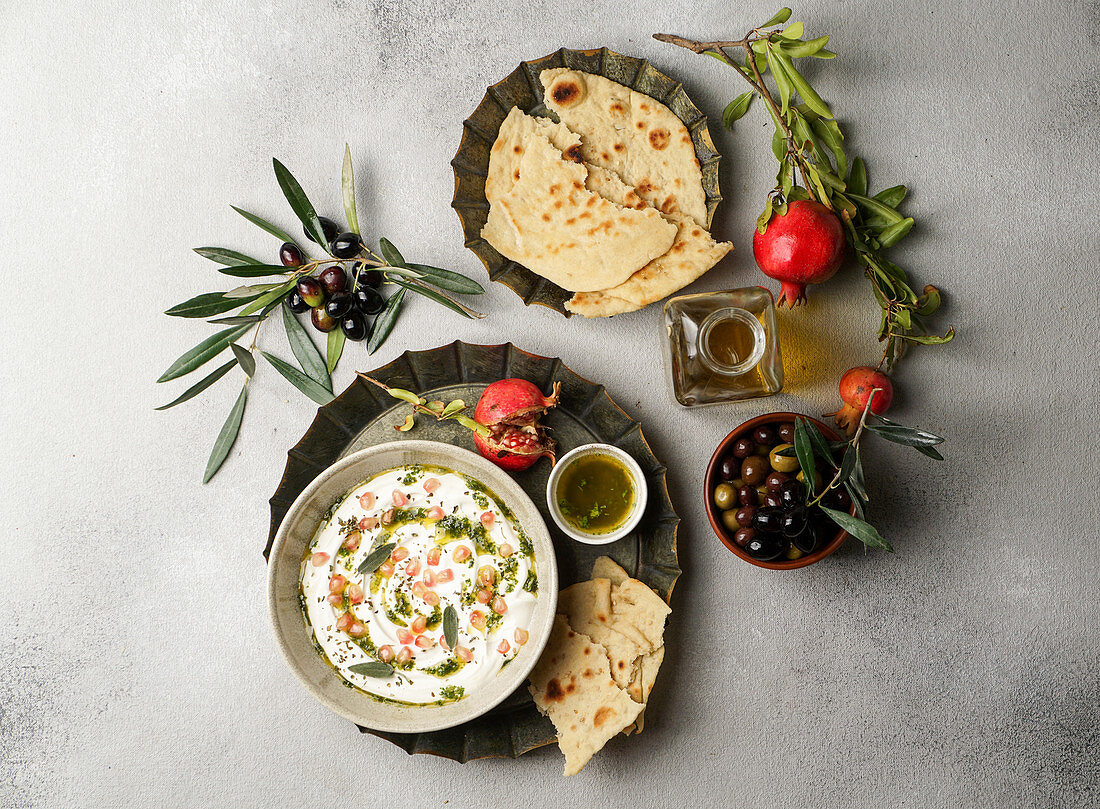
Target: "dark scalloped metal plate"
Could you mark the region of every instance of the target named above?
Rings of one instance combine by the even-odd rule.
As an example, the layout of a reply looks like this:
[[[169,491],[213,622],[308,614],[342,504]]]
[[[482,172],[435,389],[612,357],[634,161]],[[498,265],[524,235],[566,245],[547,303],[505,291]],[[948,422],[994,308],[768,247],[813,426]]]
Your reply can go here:
[[[707,226],[711,226],[715,209],[721,200],[718,176],[719,154],[710,135],[706,117],[689,98],[682,85],[655,69],[645,60],[616,53],[606,48],[595,50],[572,50],[563,48],[540,59],[523,62],[503,80],[491,86],[472,115],[463,122],[463,135],[457,152],[451,163],[456,178],[452,205],[461,221],[465,244],[485,265],[490,279],[507,285],[528,305],[534,304],[548,307],[570,316],[563,305],[572,294],[519,264],[504,257],[479,235],[488,215],[489,206],[484,189],[491,147],[508,112],[515,106],[531,114],[558,119],[543,103],[539,73],[546,68],[566,67],[604,76],[665,104],[687,126],[700,164],[707,208]]]
[[[425,351],[407,351],[392,362],[367,374],[389,385],[414,390],[446,400],[462,398],[472,406],[485,385],[502,378],[519,377],[530,380],[548,393],[555,381],[561,384],[560,404],[543,420],[554,432],[561,453],[585,443],[597,441],[622,447],[639,462],[647,479],[649,498],[645,515],[636,533],[607,546],[586,546],[566,538],[555,526],[546,509],[545,486],[550,466],[545,460],[515,477],[539,508],[554,540],[561,587],[589,578],[594,559],[607,554],[668,601],[680,573],[677,551],[678,518],[668,495],[665,467],[654,456],[639,425],[609,397],[604,388],[577,375],[559,360],[528,353],[511,345],[476,345],[458,342]],[[321,407],[303,438],[289,452],[284,475],[270,502],[271,516],[266,559],[281,521],[300,492],[321,472],[345,454],[384,441],[414,438],[443,441],[475,450],[468,431],[454,423],[421,418],[411,433],[398,433],[392,427],[403,421],[409,407],[359,378],[330,404]],[[410,753],[428,753],[460,761],[491,757],[515,757],[556,740],[554,728],[537,710],[525,686],[487,714],[462,726],[432,733],[396,734],[359,729],[390,741]]]

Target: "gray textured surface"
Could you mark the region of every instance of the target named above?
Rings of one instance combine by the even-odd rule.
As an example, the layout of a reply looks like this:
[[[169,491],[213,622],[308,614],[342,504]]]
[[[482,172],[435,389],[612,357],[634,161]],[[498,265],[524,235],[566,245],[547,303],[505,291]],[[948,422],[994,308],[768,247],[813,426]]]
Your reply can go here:
[[[1098,643],[1096,255],[1097,5],[1082,3],[803,3],[810,30],[831,33],[841,58],[817,70],[818,86],[839,112],[877,187],[907,181],[918,226],[897,257],[922,280],[943,284],[960,340],[915,354],[900,372],[897,417],[947,434],[944,465],[878,446],[871,464],[877,518],[899,553],[864,556],[851,545],[824,564],[782,576],[739,563],[709,535],[698,498],[704,461],[729,426],[769,409],[832,410],[834,381],[847,366],[876,359],[874,303],[854,271],[815,292],[807,311],[786,320],[789,392],[773,400],[690,413],[672,408],[659,373],[658,310],[591,324],[521,307],[510,291],[494,287],[481,303],[492,317],[467,323],[416,301],[378,360],[449,341],[503,342],[563,358],[638,415],[670,468],[674,498],[685,517],[681,545],[686,574],[676,592],[667,660],[642,737],[614,742],[579,777],[563,782],[558,751],[466,765],[409,756],[319,708],[282,664],[267,625],[263,596],[266,507],[288,448],[311,420],[312,405],[266,368],[256,380],[241,439],[211,486],[197,484],[209,446],[236,393],[230,382],[167,414],[151,410],[174,394],[151,380],[204,329],[157,313],[219,278],[189,247],[213,242],[256,252],[273,246],[227,207],[230,201],[288,221],[270,173],[270,156],[283,157],[325,211],[338,210],[337,180],[344,139],[351,141],[362,177],[364,219],[415,256],[479,273],[479,263],[461,247],[448,166],[465,114],[517,62],[558,48],[604,46],[642,56],[685,82],[699,106],[715,117],[739,85],[718,63],[650,41],[655,30],[702,37],[739,34],[774,10],[762,3],[602,3],[366,3],[5,4],[0,12],[0,241],[4,250],[8,309],[0,327],[0,462],[6,478],[0,554],[0,806],[380,805],[383,795],[417,806],[483,806],[488,796],[525,795],[525,805],[943,806],[1087,806],[1100,802]],[[692,291],[756,283],[747,237],[774,170],[762,115],[754,111],[735,135],[713,132],[725,159],[717,233],[737,242],[736,252]],[[336,382],[371,364],[353,349]],[[275,330],[262,344],[289,356]]]

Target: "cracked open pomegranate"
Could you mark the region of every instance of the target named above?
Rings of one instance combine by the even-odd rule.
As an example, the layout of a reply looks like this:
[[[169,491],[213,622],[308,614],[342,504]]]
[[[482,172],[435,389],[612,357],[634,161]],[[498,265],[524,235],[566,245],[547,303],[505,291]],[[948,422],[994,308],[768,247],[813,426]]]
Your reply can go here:
[[[559,401],[560,383],[555,382],[550,396],[546,397],[538,387],[525,379],[509,378],[492,383],[483,392],[476,406],[474,419],[489,428],[490,434],[486,437],[474,432],[475,444],[482,455],[507,471],[514,472],[528,469],[541,457],[549,457],[553,462],[555,446],[546,429],[538,420]]]

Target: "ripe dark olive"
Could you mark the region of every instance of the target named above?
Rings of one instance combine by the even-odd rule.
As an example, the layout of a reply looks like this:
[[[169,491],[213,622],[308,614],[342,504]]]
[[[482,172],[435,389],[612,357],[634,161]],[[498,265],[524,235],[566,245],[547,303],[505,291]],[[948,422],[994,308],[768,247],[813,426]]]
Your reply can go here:
[[[736,521],[739,526],[744,527],[749,527],[752,523],[757,507],[752,505],[742,507],[736,511]]]
[[[376,288],[369,287],[359,287],[353,294],[354,300],[359,311],[366,315],[374,315],[379,313],[386,307],[386,299]]]
[[[784,535],[788,537],[793,537],[801,533],[805,528],[807,524],[807,513],[805,507],[796,507],[784,513],[781,525],[781,530]]]
[[[320,216],[319,219],[326,242],[331,242],[339,233],[339,227],[336,222],[326,217]],[[308,239],[316,244],[316,241],[303,226],[303,231]]]
[[[782,486],[789,478],[786,474],[772,471],[765,480],[765,485],[769,491],[778,492]]]
[[[769,446],[776,443],[776,434],[773,428],[765,425],[757,428],[753,434],[753,438],[758,445]]]
[[[291,242],[284,242],[280,248],[279,255],[281,263],[285,266],[290,267],[298,267],[303,265],[305,260],[304,255],[299,247],[295,244]]]
[[[758,501],[758,495],[754,487],[746,484],[742,486],[738,489],[738,502],[743,506],[757,505]]]
[[[338,258],[346,259],[355,257],[360,251],[362,246],[360,238],[357,234],[349,231],[340,234],[330,240],[330,251],[332,255]]]
[[[771,507],[778,508],[782,506],[781,498],[778,492],[769,491],[764,500],[765,507]]]
[[[758,533],[745,546],[745,550],[754,558],[763,561],[773,560],[780,556],[785,550],[785,544],[778,536]]]
[[[793,444],[794,440],[795,426],[793,422],[784,422],[778,425],[777,433],[780,442]]]
[[[322,285],[318,279],[312,276],[305,276],[298,281],[297,286],[297,290],[304,302],[311,307],[319,307],[324,303],[326,295]]]
[[[330,316],[325,312],[324,307],[318,306],[311,309],[311,321],[314,327],[322,332],[329,332],[337,327],[338,321]]]
[[[758,455],[752,455],[743,459],[741,470],[741,477],[745,483],[755,486],[761,484],[764,480],[770,467],[766,458]]]
[[[325,268],[318,277],[325,290],[330,296],[344,291],[347,284],[347,276],[343,267],[339,265],[333,265]]]
[[[749,438],[742,438],[735,441],[732,450],[732,454],[739,459],[744,459],[753,453],[756,444]]]
[[[300,293],[295,288],[289,297],[288,305],[292,312],[298,313],[302,313],[312,308],[303,299]]]
[[[816,548],[818,543],[818,531],[814,526],[813,522],[809,522],[802,531],[791,539],[793,545],[806,554],[812,553]]]
[[[331,297],[326,303],[324,307],[326,314],[335,319],[339,319],[350,313],[355,306],[354,300],[351,294],[346,292],[339,292]]]
[[[379,270],[366,268],[365,265],[356,265],[360,268],[357,275],[357,282],[360,287],[366,286],[376,289],[382,285],[383,279],[382,273]]]
[[[755,531],[750,527],[738,529],[733,537],[733,540],[738,546],[743,548],[747,546],[749,542],[753,541],[755,537]]]
[[[780,490],[780,498],[782,506],[789,509],[802,504],[805,502],[805,492],[803,484],[796,480],[790,479],[783,484]]]
[[[739,476],[741,467],[741,463],[739,459],[733,456],[727,456],[722,459],[719,470],[720,477],[726,481],[731,481]]]
[[[848,511],[851,506],[851,498],[847,491],[843,488],[830,490],[823,499],[826,506],[839,510]]]
[[[340,320],[340,326],[346,338],[353,341],[361,341],[367,338],[370,331],[365,317],[359,311],[352,311]]]
[[[754,516],[753,527],[762,532],[778,532],[781,530],[783,521],[785,514],[780,508],[771,507],[758,508]]]

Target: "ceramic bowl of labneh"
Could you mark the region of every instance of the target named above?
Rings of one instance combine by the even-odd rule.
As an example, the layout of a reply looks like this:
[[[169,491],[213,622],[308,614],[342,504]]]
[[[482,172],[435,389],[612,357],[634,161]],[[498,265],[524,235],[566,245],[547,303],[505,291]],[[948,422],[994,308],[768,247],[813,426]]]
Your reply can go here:
[[[751,419],[730,432],[717,447],[707,467],[704,485],[705,508],[712,529],[725,546],[741,559],[763,568],[779,570],[800,568],[819,561],[835,551],[848,536],[817,504],[855,515],[852,500],[843,488],[826,490],[828,482],[815,467],[811,481],[807,479],[794,448],[797,421],[802,419],[816,427],[825,441],[836,442],[841,437],[823,422],[794,413],[778,412]]]
[[[427,732],[459,725],[488,711],[522,685],[546,643],[554,617],[558,587],[556,563],[548,531],[534,504],[515,481],[493,464],[468,451],[441,443],[411,440],[383,444],[349,455],[323,472],[298,497],[282,522],[271,551],[268,586],[270,612],[277,639],[292,670],[315,697],[335,712],[368,729],[400,733]]]
[[[586,544],[601,545],[612,543],[630,534],[638,525],[646,506],[648,491],[644,475],[636,460],[620,448],[607,444],[588,444],[571,450],[557,461],[547,481],[547,504],[552,518],[559,529],[569,537]]]

